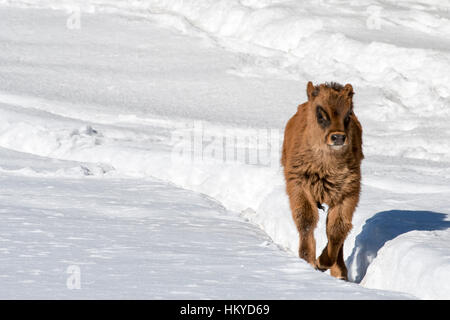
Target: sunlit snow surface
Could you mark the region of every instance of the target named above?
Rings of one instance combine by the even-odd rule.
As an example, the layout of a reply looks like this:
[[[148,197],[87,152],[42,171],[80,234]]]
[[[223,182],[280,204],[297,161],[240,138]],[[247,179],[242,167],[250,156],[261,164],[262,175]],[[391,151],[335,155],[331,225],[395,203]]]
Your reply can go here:
[[[449,9],[441,2],[373,1],[371,8],[344,1],[182,1],[1,1],[0,16],[0,177],[2,181],[0,209],[3,219],[0,236],[1,297],[124,298],[403,298],[390,292],[371,291],[354,284],[340,282],[314,270],[296,257],[298,239],[288,208],[277,150],[285,123],[304,99],[307,80],[351,82],[355,90],[355,111],[364,127],[363,187],[360,205],[355,213],[352,231],[345,244],[345,256],[351,279],[365,287],[406,292],[421,298],[450,298],[449,274],[450,134],[450,70]],[[272,144],[258,143],[260,155],[268,151],[264,163],[252,164],[249,158],[225,160],[217,155],[223,137],[266,137],[269,132]],[[180,156],[180,139],[199,136],[203,138],[200,158]],[[69,266],[78,266],[81,277],[81,290],[68,290]],[[325,212],[320,212],[321,218],[316,232],[318,253],[325,244]]]

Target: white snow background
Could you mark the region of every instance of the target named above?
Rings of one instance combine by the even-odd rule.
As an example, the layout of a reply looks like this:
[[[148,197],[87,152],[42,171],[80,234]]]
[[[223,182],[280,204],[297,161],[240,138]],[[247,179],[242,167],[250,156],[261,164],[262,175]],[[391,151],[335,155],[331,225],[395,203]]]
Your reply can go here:
[[[183,298],[396,299],[411,298],[450,299],[450,5],[449,1],[391,0],[350,1],[162,0],[156,1],[94,0],[90,1],[0,0],[0,215],[0,297],[5,298]],[[353,84],[355,111],[364,129],[363,185],[360,204],[355,213],[352,232],[346,240],[344,252],[351,282],[343,282],[317,271],[296,257],[298,238],[287,203],[278,156],[284,125],[306,98],[305,89],[309,79],[315,83],[334,81]],[[318,253],[325,244],[325,214],[322,210],[316,234]]]

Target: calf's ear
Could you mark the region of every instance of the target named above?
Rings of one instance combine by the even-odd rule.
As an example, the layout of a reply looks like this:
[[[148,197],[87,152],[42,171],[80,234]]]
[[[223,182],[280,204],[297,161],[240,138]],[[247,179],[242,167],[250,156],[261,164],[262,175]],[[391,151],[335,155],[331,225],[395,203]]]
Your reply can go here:
[[[313,98],[313,93],[315,89],[313,84],[310,80],[307,85],[307,96],[309,101],[311,101]]]
[[[344,93],[347,97],[352,98],[354,94],[352,85],[350,84],[346,84],[344,87]]]

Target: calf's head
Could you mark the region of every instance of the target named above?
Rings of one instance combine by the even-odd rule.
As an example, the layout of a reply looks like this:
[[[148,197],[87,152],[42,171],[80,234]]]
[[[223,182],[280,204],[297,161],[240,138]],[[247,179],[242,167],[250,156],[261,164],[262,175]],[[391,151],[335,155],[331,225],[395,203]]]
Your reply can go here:
[[[315,86],[310,82],[308,82],[307,89],[309,114],[308,125],[311,142],[321,149],[326,149],[332,151],[337,151],[345,149],[350,143],[351,136],[350,131],[351,127],[350,124],[353,114],[353,107],[352,98],[354,93],[351,85],[347,84],[343,86],[337,83],[327,83]]]

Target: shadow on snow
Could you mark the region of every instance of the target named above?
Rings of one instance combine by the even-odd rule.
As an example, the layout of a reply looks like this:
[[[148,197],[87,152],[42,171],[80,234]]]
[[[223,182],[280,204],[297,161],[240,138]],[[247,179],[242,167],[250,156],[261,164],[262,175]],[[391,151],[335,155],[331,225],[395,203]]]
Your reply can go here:
[[[444,230],[450,227],[450,221],[446,221],[447,214],[428,211],[415,211],[391,210],[377,213],[371,218],[367,220],[361,232],[355,239],[355,245],[351,254],[346,261],[347,266],[349,266],[349,280],[360,283],[364,276],[369,265],[377,255],[378,250],[382,248],[386,242],[393,239],[402,234],[416,230],[423,231]]]

